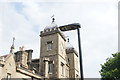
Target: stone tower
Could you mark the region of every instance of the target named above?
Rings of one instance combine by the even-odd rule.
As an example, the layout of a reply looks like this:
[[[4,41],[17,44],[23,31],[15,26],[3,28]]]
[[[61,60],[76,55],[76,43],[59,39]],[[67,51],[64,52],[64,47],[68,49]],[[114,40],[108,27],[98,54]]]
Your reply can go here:
[[[52,23],[52,24],[44,29],[45,30],[41,31],[40,36],[41,38],[40,47],[41,45],[40,50],[39,70],[40,74],[46,78],[75,78],[75,74],[77,76],[79,76],[78,71],[79,70],[76,66],[78,66],[77,61],[76,63],[74,62],[79,59],[75,59],[79,57],[78,56],[75,50],[73,49],[75,48],[70,49],[66,49],[66,40],[64,35],[62,31],[57,26],[54,21],[54,17]],[[72,63],[70,65],[70,62],[73,62],[75,65],[74,67]]]
[[[79,66],[78,60],[79,62],[78,58],[78,54],[74,47],[68,42],[66,48],[66,53],[68,58],[69,66],[69,78],[79,78],[79,69],[78,64]]]
[[[45,28],[43,32],[42,30],[40,35],[41,39],[41,45],[40,52],[41,50],[40,57],[40,70],[41,74],[47,78],[64,78],[69,77],[69,68],[67,62],[67,57],[65,49],[65,40],[66,42],[65,38],[64,34],[63,34],[54,22],[54,20],[50,26]]]

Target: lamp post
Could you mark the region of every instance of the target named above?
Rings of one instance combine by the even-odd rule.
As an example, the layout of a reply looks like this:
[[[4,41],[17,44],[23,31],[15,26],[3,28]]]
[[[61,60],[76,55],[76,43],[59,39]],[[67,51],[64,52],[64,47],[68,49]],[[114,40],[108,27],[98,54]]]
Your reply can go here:
[[[78,28],[82,28],[81,27],[79,23],[72,23],[74,24],[70,24],[62,26],[59,27],[61,31],[65,31],[76,30],[77,28],[78,39],[79,53],[79,58],[80,66],[80,70],[81,80],[85,79],[84,78],[83,75],[83,71],[82,58],[82,54],[81,47],[80,34],[80,29]]]

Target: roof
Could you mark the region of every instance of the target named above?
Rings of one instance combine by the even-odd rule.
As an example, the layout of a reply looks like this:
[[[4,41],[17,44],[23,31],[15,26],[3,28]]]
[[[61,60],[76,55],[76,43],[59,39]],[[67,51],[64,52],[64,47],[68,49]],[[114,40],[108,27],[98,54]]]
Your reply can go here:
[[[76,50],[74,49],[76,48],[68,48],[70,49],[66,49],[66,53],[68,54],[72,53],[76,53],[75,54],[78,58],[78,54]]]
[[[7,55],[0,56],[0,58],[4,58],[2,57],[7,58],[5,57],[9,56],[9,54],[5,54]]]
[[[68,41],[66,44],[66,49],[74,48]]]
[[[7,55],[0,56],[0,61],[5,61],[5,59],[11,54],[5,54]]]
[[[49,26],[45,27],[44,31],[45,30],[55,28],[57,28],[57,24],[54,22],[52,22]]]
[[[31,49],[27,50],[21,50],[23,51],[20,50],[14,53],[14,54],[18,54],[19,52],[23,52],[32,53],[34,51]]]
[[[19,72],[32,77],[39,79],[44,78],[38,74],[35,74],[35,73],[31,71],[21,67],[17,67],[16,70]]]
[[[9,54],[5,54],[7,55],[0,56],[0,65],[4,66],[5,64],[5,60],[11,55]]]

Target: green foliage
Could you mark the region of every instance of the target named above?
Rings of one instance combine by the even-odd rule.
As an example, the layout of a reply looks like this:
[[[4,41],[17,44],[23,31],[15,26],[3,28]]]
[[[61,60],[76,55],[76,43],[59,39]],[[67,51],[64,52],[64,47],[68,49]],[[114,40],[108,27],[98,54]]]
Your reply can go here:
[[[103,64],[101,64],[101,68],[103,69],[100,70],[100,74],[103,79],[105,78],[109,78],[113,80],[120,79],[120,52],[117,53],[113,54],[112,53],[112,57],[106,59],[106,62]]]

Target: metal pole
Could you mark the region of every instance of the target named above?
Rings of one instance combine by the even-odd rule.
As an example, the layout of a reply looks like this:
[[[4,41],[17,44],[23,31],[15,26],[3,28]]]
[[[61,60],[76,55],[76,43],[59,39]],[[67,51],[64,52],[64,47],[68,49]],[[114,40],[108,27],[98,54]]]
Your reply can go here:
[[[83,69],[82,60],[82,56],[81,45],[80,36],[80,32],[79,28],[77,28],[78,40],[79,52],[79,58],[80,66],[80,70],[81,80],[84,80],[83,73]]]

